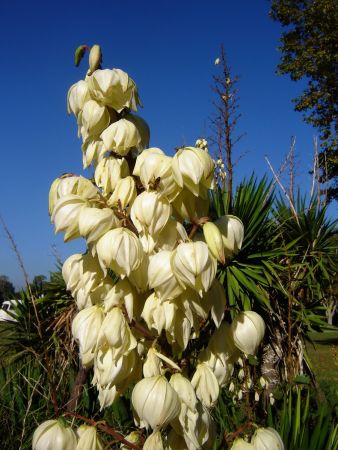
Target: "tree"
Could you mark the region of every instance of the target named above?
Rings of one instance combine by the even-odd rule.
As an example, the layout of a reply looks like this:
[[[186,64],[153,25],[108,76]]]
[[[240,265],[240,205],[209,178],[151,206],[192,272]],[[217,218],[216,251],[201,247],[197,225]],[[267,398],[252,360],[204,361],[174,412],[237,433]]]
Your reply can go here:
[[[10,281],[8,277],[4,275],[0,275],[0,303],[1,305],[4,300],[12,299],[14,297],[15,293],[15,289],[13,285]]]
[[[335,0],[272,0],[271,17],[287,29],[282,33],[280,50],[283,54],[277,71],[281,74],[289,74],[292,80],[296,81],[302,79],[307,80],[307,85],[303,93],[293,100],[295,104],[295,110],[304,113],[304,120],[318,129],[321,142],[321,151],[319,155],[320,173],[320,179],[321,183],[330,182],[327,194],[328,201],[338,198],[338,187],[337,110],[338,91],[336,82],[337,74],[338,34],[338,10]]]
[[[234,147],[243,135],[235,136],[235,130],[241,115],[238,111],[239,105],[239,100],[237,84],[239,79],[238,75],[232,76],[230,67],[227,62],[223,44],[220,50],[220,57],[216,59],[215,64],[219,66],[219,74],[213,76],[214,84],[212,88],[216,95],[216,99],[214,103],[216,113],[211,121],[214,134],[211,138],[211,142],[216,146],[217,152],[217,162],[222,165],[217,167],[216,174],[218,184],[226,185],[228,208],[230,211],[233,194],[233,171],[235,164],[233,160],[233,153]],[[224,173],[223,167],[225,166],[226,177],[222,176]]]

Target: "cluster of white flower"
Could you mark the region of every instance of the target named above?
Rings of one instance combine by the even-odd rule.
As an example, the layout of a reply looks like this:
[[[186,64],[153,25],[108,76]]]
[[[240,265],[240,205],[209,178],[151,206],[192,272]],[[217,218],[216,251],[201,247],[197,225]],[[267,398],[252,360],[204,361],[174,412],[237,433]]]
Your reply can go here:
[[[231,325],[223,321],[226,299],[223,287],[216,278],[217,263],[226,264],[241,248],[244,231],[243,223],[235,216],[224,216],[213,223],[208,220],[208,191],[213,185],[214,162],[207,152],[197,147],[180,148],[172,158],[158,148],[148,148],[149,128],[142,119],[130,113],[139,103],[136,86],[126,73],[118,69],[96,69],[71,87],[68,96],[69,111],[75,113],[83,143],[83,159],[85,168],[94,162],[94,182],[80,176],[66,175],[54,181],[49,194],[49,211],[57,232],[64,231],[66,241],[82,236],[88,245],[88,253],[69,256],[63,266],[62,273],[68,289],[72,294],[79,310],[73,321],[72,332],[78,344],[82,365],[94,369],[93,383],[97,388],[101,409],[108,407],[133,384],[132,401],[135,423],[141,428],[150,427],[153,431],[144,444],[144,449],[191,449],[208,448],[214,439],[212,419],[209,410],[215,405],[221,388],[228,383],[240,352],[254,354],[263,338],[265,327],[264,320],[255,312],[246,312],[238,315]],[[201,328],[210,316],[216,328],[207,346],[201,349],[194,361],[188,356],[198,340]],[[42,432],[39,427],[34,436],[33,449],[49,448],[40,444]],[[76,448],[70,444],[52,449]],[[100,449],[99,444],[80,448]],[[111,271],[119,278],[114,282]]]

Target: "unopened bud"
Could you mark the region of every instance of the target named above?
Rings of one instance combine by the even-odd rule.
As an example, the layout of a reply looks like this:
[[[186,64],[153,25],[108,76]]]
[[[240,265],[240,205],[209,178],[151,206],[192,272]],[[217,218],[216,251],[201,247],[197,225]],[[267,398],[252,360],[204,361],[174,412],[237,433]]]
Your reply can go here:
[[[89,75],[91,75],[94,71],[100,67],[102,60],[102,54],[101,49],[99,45],[93,45],[91,48],[89,55],[89,68],[90,72]]]

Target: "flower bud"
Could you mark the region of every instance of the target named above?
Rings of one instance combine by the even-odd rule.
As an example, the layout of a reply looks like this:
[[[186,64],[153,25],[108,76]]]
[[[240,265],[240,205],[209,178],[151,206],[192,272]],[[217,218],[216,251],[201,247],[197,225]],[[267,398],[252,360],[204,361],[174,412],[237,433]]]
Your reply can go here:
[[[226,215],[221,217],[214,222],[214,225],[218,228],[222,238],[224,248],[223,250],[225,257],[231,258],[239,252],[241,248],[243,240],[244,234],[244,226],[240,219],[237,217],[229,215]]]
[[[120,206],[123,210],[129,205],[133,204],[137,194],[135,182],[133,177],[127,175],[127,177],[120,179],[117,183],[114,191],[108,201],[108,205],[116,208]]]
[[[250,443],[246,442],[244,439],[238,438],[237,438],[232,445],[230,450],[254,450],[254,446]]]
[[[103,189],[105,195],[112,193],[121,179],[129,175],[129,170],[127,162],[124,158],[119,158],[109,157],[101,160],[98,164],[95,170],[95,181],[96,185]]]
[[[216,377],[212,371],[206,363],[198,364],[194,375],[191,381],[192,386],[195,388],[196,394],[200,401],[208,408],[210,408],[215,405],[219,395],[219,386]]]
[[[280,436],[276,430],[270,427],[266,428],[258,428],[255,433],[251,441],[255,450],[284,450],[284,445],[282,440]]]
[[[126,107],[135,110],[137,109],[137,104],[140,104],[135,83],[125,72],[119,69],[106,69],[102,70],[98,69],[92,75],[87,77],[86,80],[88,84],[91,96],[101,103],[110,106],[119,112]]]
[[[265,325],[264,321],[261,316],[253,311],[246,311],[239,314],[234,320],[231,325],[233,333],[234,342],[237,348],[238,348],[246,354],[255,355],[262,340],[264,336],[265,330]]]
[[[81,80],[71,86],[68,92],[67,100],[68,106],[68,111],[69,115],[72,111],[77,117],[82,110],[84,105],[90,98],[89,90],[88,85],[85,80]]]
[[[199,241],[197,242],[183,243],[179,244],[172,257],[172,266],[174,274],[182,285],[184,287],[189,286],[198,292],[200,296],[210,288],[216,274],[217,264],[216,259],[209,253],[207,245],[203,242]]]
[[[117,228],[109,231],[100,238],[96,245],[97,254],[101,264],[103,267],[110,268],[115,272],[123,277],[127,275],[128,277],[132,270],[136,270],[139,266],[141,264],[143,251],[140,243],[137,237],[133,232],[126,228]]]
[[[164,376],[159,375],[153,377],[145,378],[138,382],[135,386],[133,390],[131,399],[134,410],[136,414],[136,419],[140,424],[141,426],[150,427],[155,431],[165,427],[170,422],[179,414],[180,408],[180,400],[175,390],[173,389]]]
[[[77,434],[79,438],[78,443],[75,450],[103,450],[103,446],[97,434],[96,428],[94,426],[82,425],[77,429]]]
[[[57,420],[48,420],[39,425],[37,429],[35,430],[32,441],[32,450],[74,450],[77,444],[77,440],[75,432],[69,427],[65,427],[62,423]]]
[[[222,236],[220,231],[218,227],[212,222],[208,222],[203,225],[203,232],[206,242],[208,245],[209,249],[212,254],[217,260],[223,264],[225,263],[224,246]]]
[[[98,136],[109,124],[110,118],[109,113],[106,107],[100,105],[94,100],[88,100],[84,105],[82,111],[81,120],[83,131],[83,137],[85,141],[88,136]]]
[[[89,70],[91,75],[96,69],[100,67],[102,60],[102,56],[101,49],[99,45],[93,45],[90,50],[89,57]]]

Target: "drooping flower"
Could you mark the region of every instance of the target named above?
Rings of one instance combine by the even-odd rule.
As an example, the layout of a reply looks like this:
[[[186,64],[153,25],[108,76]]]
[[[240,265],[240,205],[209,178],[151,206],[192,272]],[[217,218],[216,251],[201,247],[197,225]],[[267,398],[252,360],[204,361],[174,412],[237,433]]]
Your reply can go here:
[[[37,429],[35,430],[32,441],[32,450],[74,450],[77,444],[77,440],[75,432],[69,427],[65,427],[60,421],[56,420],[48,420],[39,425]]]
[[[252,445],[255,450],[284,450],[284,445],[282,440],[279,434],[274,428],[269,427],[267,428],[258,428],[255,433],[251,441]]]
[[[264,336],[265,330],[265,325],[264,321],[260,315],[253,311],[246,311],[239,314],[233,321],[231,327],[232,329],[234,342],[237,348],[247,354],[252,355],[256,354],[259,346]]]
[[[159,375],[152,377],[144,378],[136,384],[133,390],[131,398],[136,417],[135,418],[140,425],[147,428],[150,426],[155,432],[163,428],[179,414],[180,408],[180,401],[176,392],[171,386],[164,376]]]

